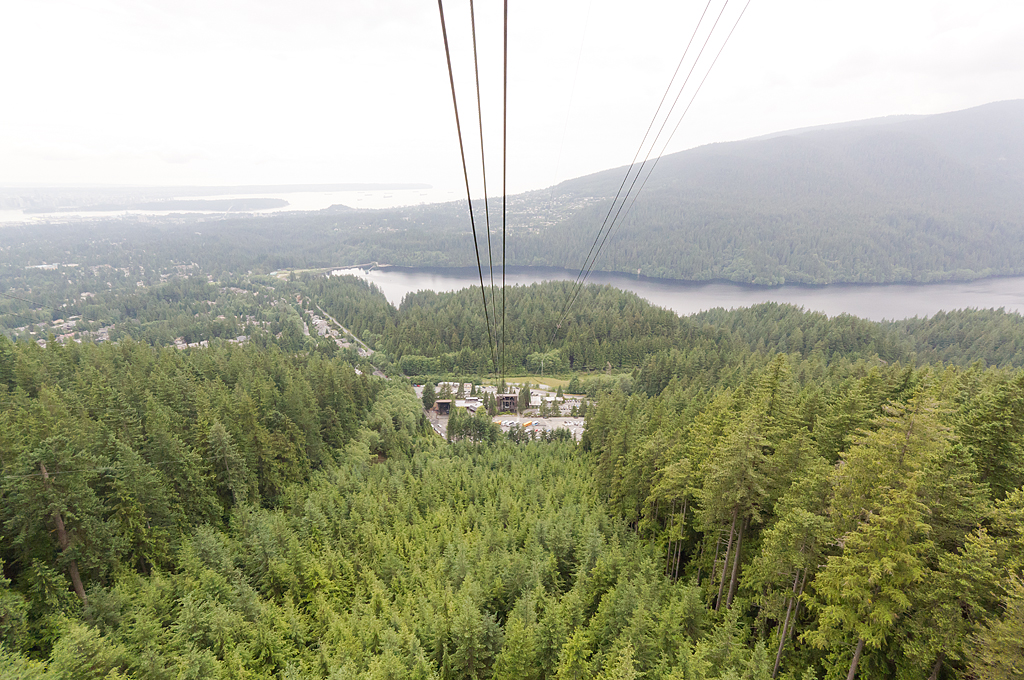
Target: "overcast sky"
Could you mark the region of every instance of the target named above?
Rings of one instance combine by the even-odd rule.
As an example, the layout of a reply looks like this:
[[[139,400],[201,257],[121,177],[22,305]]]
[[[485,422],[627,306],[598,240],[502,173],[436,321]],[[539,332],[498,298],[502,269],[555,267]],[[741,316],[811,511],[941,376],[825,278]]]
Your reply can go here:
[[[445,189],[461,189],[462,175],[437,8],[432,0],[123,0],[0,2],[0,185],[79,184],[254,184],[361,182],[423,182]],[[927,114],[1024,97],[1024,3],[1019,0],[859,0],[753,0],[670,146],[671,151],[798,127],[903,113]],[[509,190],[514,193],[630,162],[707,0],[511,0],[510,17]],[[476,0],[491,194],[500,187],[500,0]],[[477,139],[467,1],[445,2],[466,141]],[[744,3],[731,0],[703,58],[709,62]],[[472,170],[480,167],[477,146],[470,142]],[[707,27],[724,0],[712,0]],[[688,93],[704,74],[698,65]]]

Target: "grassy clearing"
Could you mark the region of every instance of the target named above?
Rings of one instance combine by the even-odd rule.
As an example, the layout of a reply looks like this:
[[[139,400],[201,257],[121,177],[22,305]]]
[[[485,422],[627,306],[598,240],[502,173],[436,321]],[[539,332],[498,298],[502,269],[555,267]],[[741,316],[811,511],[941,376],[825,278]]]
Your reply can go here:
[[[271,275],[281,280],[288,280],[290,275],[294,273],[297,277],[303,274],[321,274],[330,272],[342,267],[329,267],[325,268],[293,269],[278,270],[271,273]]]
[[[555,391],[560,386],[564,389],[569,385],[569,379],[562,379],[549,376],[526,375],[520,376],[513,376],[507,375],[505,379],[507,383],[523,384],[528,382],[533,386],[542,383],[549,386]],[[496,384],[496,381],[490,380],[488,384]]]

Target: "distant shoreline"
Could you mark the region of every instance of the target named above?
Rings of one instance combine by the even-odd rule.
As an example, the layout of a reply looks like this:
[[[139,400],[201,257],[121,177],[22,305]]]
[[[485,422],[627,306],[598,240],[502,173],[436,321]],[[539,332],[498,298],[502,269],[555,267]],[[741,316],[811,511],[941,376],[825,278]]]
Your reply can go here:
[[[283,199],[253,196],[239,199],[177,199],[121,204],[97,204],[81,206],[43,207],[30,207],[23,210],[24,214],[42,214],[72,212],[108,212],[131,211],[183,211],[244,212],[287,207],[290,203]]]
[[[589,276],[625,279],[656,284],[693,287],[708,285],[729,285],[757,291],[777,290],[781,288],[794,288],[816,290],[843,287],[914,286],[964,284],[992,280],[1024,277],[1024,273],[991,274],[968,278],[954,278],[926,281],[901,280],[897,281],[869,282],[837,281],[826,283],[785,282],[780,284],[758,284],[722,278],[691,280],[629,274],[625,272],[594,269]],[[411,274],[422,273],[446,276],[477,276],[476,267],[432,267],[410,266],[375,262],[350,265],[312,268],[312,270],[330,273],[337,270],[360,269],[365,271],[384,270]],[[557,274],[575,276],[579,270],[545,266],[508,265],[505,272],[517,274]]]
[[[53,192],[105,191],[110,192],[129,191],[135,193],[144,192],[201,195],[317,192],[322,191],[369,191],[392,190],[432,190],[433,185],[422,183],[341,183],[334,184],[245,185],[199,186],[188,185],[174,186],[155,185],[151,186],[137,185],[64,185],[42,186],[0,186],[0,193]]]

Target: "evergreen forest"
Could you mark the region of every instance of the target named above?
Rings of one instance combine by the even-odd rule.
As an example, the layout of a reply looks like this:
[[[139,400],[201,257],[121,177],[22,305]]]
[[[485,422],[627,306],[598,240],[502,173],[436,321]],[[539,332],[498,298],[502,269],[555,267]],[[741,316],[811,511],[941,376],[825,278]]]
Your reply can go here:
[[[478,290],[410,293],[397,307],[363,279],[323,274],[353,263],[462,268],[472,263],[462,203],[375,211],[343,208],[261,216],[171,216],[4,226],[0,263],[0,678],[16,680],[356,679],[361,680],[822,680],[864,678],[969,680],[1021,678],[1024,665],[1024,316],[1000,309],[968,309],[881,323],[771,303],[682,317],[610,286],[585,286],[568,311],[569,282],[514,286],[488,301],[506,320],[499,339],[490,334]],[[1022,102],[1004,102],[962,112],[798,131],[670,155],[611,238],[598,269],[658,277],[755,283],[930,282],[1022,273],[1020,178],[1024,177]],[[508,263],[572,269],[614,194],[618,169],[510,198]],[[444,424],[424,408],[439,398],[434,385],[497,383],[506,376],[527,376],[516,407],[528,408],[533,375],[573,395],[577,429],[531,430],[456,407]]]
[[[582,442],[499,436],[492,428],[446,440],[434,433],[402,371],[420,360],[443,374],[466,370],[487,338],[466,293],[416,293],[397,310],[362,281],[335,277],[280,282],[275,310],[291,298],[291,326],[320,308],[374,343],[373,361],[392,377],[371,376],[366,361],[313,337],[259,331],[241,345],[212,337],[206,346],[179,349],[126,336],[104,343],[0,341],[0,676],[7,678],[579,678],[1015,678],[1024,659],[1024,377],[1017,348],[1024,339],[1018,315],[975,310],[886,325],[824,316],[776,305],[682,319],[619,291],[593,286],[560,338],[542,286],[514,289],[509,353],[526,368],[534,354],[548,354],[592,395]]]
[[[0,191],[0,680],[1024,680],[1024,313],[1024,187],[1024,99],[947,113],[854,121],[707,145],[660,157],[695,97],[747,9],[737,7],[728,33],[711,41],[729,2],[702,16],[630,167],[609,169],[517,195],[487,195],[535,183],[543,159],[511,135],[516,159],[495,171],[498,127],[482,120],[498,101],[477,65],[477,14],[469,2],[470,41],[455,38],[456,54],[472,46],[477,109],[460,105],[441,1],[437,2],[449,82],[435,82],[411,24],[378,19],[368,3],[323,3],[292,18],[281,9],[206,17],[117,3],[116,22],[78,3],[47,31],[71,40],[88,14],[112,39],[75,54],[110,61],[138,83],[100,82],[88,58],[71,63],[47,40],[29,40],[61,78],[31,78],[77,106],[54,108],[14,129],[19,183]],[[943,283],[1007,277],[996,286],[929,287],[931,310],[981,298],[987,306],[879,322],[772,302],[681,316],[613,286],[587,284],[591,270],[656,297],[679,282],[728,282],[728,288]],[[1014,72],[998,30],[972,63],[969,12],[939,9],[889,63],[822,59],[818,72],[848,80],[889,68],[885,81],[934,76],[913,50],[936,38],[942,68],[964,82],[987,72],[986,89]],[[252,178],[326,172],[428,172],[442,183],[212,187],[23,186],[32,177],[152,177],[218,176],[236,166]],[[450,87],[467,200],[379,209],[332,205],[345,190],[356,205],[391,205],[459,195],[448,185],[455,140],[428,135],[434,86]],[[575,87],[551,66],[549,95],[534,96],[545,125],[568,95],[563,141],[608,143],[605,159],[627,156],[593,129],[624,116],[628,96],[583,127],[570,126]],[[480,288],[411,292],[398,302],[353,272],[414,268],[443,290],[446,274],[472,272]],[[630,70],[602,41],[601,88]],[[508,119],[508,6],[503,41],[480,40],[505,58],[502,110]],[[720,130],[749,129],[752,106],[733,107]],[[648,39],[650,51],[629,53],[650,75],[664,44]],[[527,56],[553,61],[566,46],[550,40]],[[577,275],[576,280],[505,286],[506,264],[516,281]],[[340,47],[362,65],[338,79]],[[588,10],[576,59],[578,73],[587,41]],[[919,297],[871,309],[879,317]],[[130,97],[128,108],[110,105],[112,92]],[[801,121],[825,114],[796,104]],[[147,55],[129,64],[123,57],[142,45]],[[370,140],[378,165],[352,134]]]

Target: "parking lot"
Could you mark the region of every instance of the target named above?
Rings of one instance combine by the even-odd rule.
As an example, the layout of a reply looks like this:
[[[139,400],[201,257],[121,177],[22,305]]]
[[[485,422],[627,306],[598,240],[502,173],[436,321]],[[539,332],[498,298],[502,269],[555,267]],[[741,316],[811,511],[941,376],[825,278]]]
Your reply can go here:
[[[501,424],[502,432],[508,432],[513,426],[518,425],[530,431],[539,432],[557,429],[568,429],[576,440],[580,440],[584,427],[584,417],[554,417],[540,418],[525,416],[517,416],[510,414],[502,414],[493,418],[493,422]]]
[[[502,413],[492,418],[493,423],[499,424],[503,433],[507,433],[511,428],[517,425],[535,434],[557,429],[568,429],[575,440],[580,441],[584,428],[584,417],[580,416],[535,417],[527,415],[519,416],[513,413]],[[448,419],[447,415],[441,415],[433,410],[425,412],[434,430],[445,437]],[[569,399],[560,405],[563,413],[570,411],[572,407],[579,405],[578,397],[570,395]],[[413,385],[417,397],[422,398],[423,386],[418,384]],[[478,386],[477,390],[494,392],[494,388],[490,386]],[[535,397],[554,395],[538,390],[534,390]],[[472,410],[480,402],[476,401],[465,406]],[[452,402],[455,406],[463,406],[463,400],[459,399]],[[469,394],[471,385],[467,383],[464,387],[464,393]]]

